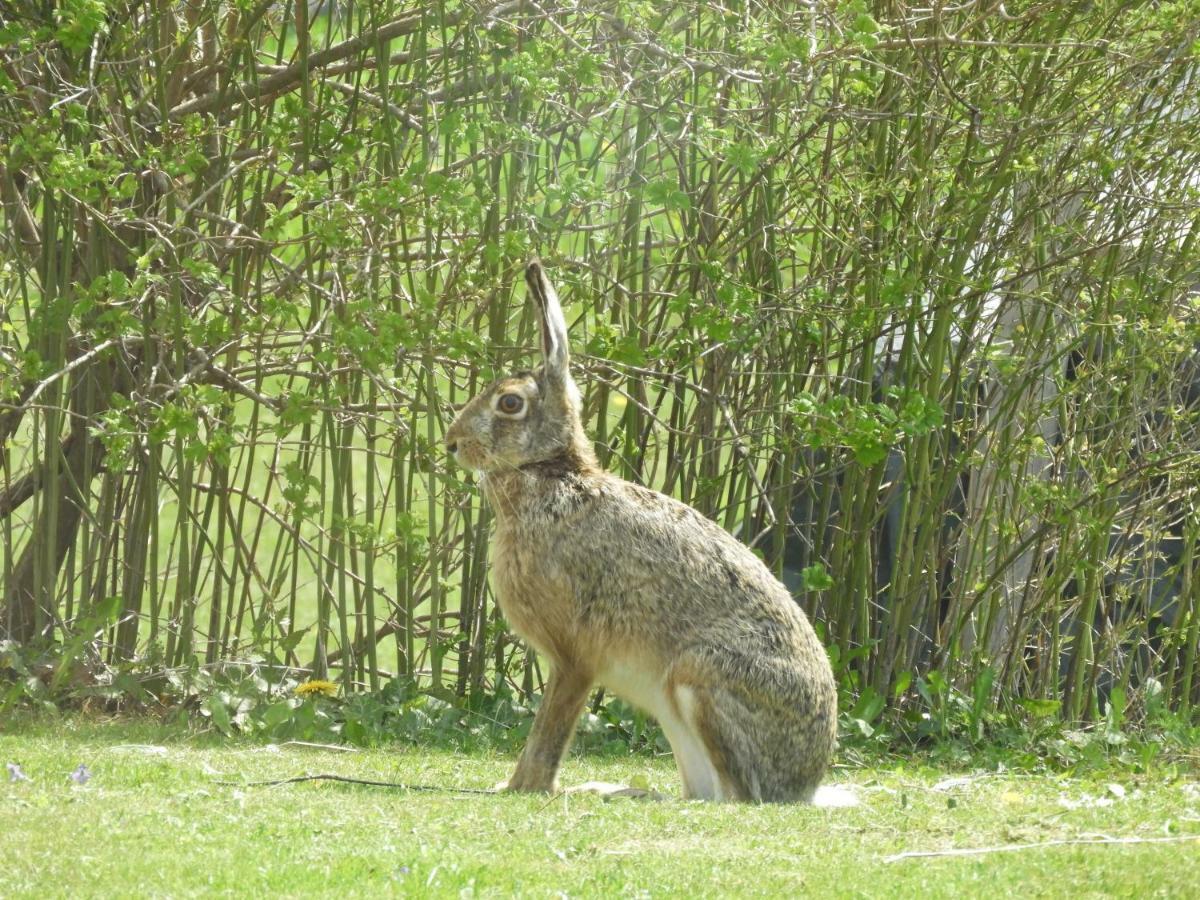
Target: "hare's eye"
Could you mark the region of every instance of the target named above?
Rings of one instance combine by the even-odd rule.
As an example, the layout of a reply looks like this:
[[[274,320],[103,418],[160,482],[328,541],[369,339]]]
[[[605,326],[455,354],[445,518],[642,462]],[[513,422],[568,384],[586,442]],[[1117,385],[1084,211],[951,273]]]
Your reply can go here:
[[[500,396],[497,404],[499,411],[510,415],[514,415],[518,413],[523,409],[525,401],[523,397],[517,394],[511,393],[507,393]]]

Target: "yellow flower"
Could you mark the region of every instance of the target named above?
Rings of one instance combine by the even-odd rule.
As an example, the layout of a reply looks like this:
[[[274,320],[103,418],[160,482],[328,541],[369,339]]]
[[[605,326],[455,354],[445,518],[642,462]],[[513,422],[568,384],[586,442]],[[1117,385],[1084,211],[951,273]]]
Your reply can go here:
[[[317,694],[328,697],[335,697],[337,693],[337,686],[332,682],[324,680],[310,680],[297,686],[294,690],[295,694],[302,697],[306,697]]]

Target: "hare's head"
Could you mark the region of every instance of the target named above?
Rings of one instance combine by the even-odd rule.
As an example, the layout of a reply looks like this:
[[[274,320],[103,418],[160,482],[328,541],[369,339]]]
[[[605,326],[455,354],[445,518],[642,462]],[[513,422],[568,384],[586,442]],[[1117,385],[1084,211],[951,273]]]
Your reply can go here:
[[[537,260],[526,268],[526,283],[538,309],[544,362],[533,372],[520,372],[497,380],[466,404],[444,436],[448,450],[464,466],[487,473],[508,470],[565,457],[578,463],[592,459],[580,422],[580,394],[570,374],[567,326],[557,295]]]

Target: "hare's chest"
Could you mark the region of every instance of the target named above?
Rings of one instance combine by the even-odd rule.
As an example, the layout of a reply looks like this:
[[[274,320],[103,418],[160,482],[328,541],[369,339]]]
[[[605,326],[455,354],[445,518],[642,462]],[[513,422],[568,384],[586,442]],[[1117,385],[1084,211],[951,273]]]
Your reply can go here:
[[[541,580],[536,558],[530,547],[508,532],[502,531],[497,533],[491,551],[491,567],[493,586],[502,611],[511,619],[513,614],[524,602],[531,588],[538,586]]]
[[[492,546],[492,583],[502,612],[514,630],[543,654],[554,656],[565,638],[574,631],[575,620],[573,595],[569,581],[559,574],[553,561],[547,558],[544,544],[537,535],[515,533],[506,529],[499,529]]]

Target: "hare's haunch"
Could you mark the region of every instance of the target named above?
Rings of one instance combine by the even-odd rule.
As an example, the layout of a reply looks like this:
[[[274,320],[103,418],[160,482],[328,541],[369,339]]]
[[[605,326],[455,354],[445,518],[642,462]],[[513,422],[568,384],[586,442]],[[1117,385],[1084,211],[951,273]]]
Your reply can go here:
[[[463,465],[478,470],[497,522],[492,554],[493,580],[500,607],[514,629],[551,662],[552,672],[527,744],[507,788],[550,792],[590,688],[598,683],[657,718],[671,744],[687,798],[763,801],[810,801],[828,766],[836,737],[836,691],[828,658],[800,607],[752,552],[717,525],[680,502],[600,470],[580,420],[580,394],[570,375],[567,325],[555,291],[536,261],[527,266],[526,281],[539,310],[544,361],[541,368],[500,379],[468,403],[446,434],[447,447]]]

